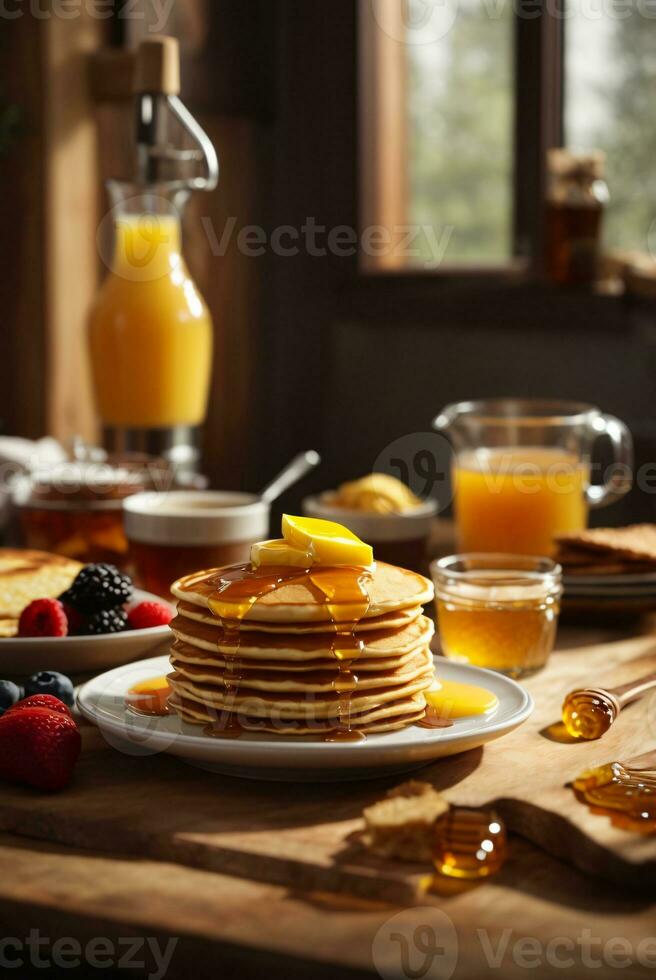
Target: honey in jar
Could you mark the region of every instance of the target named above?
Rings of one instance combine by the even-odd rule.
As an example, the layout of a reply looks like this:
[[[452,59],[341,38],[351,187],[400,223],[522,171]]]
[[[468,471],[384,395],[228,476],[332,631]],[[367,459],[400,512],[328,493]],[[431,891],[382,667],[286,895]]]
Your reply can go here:
[[[527,676],[544,666],[553,647],[557,625],[561,587],[560,568],[548,559],[498,555],[463,555],[449,557],[434,563],[432,569],[436,587],[438,625],[442,652],[447,657],[502,672],[513,677]]]
[[[436,821],[433,833],[433,862],[438,873],[450,877],[468,880],[489,877],[501,869],[507,854],[507,839],[504,824],[494,812],[483,808],[474,808],[452,805],[447,812]]]
[[[15,495],[24,547],[59,554],[83,563],[108,562],[126,569],[128,554],[128,544],[124,533],[122,507],[125,499],[143,489],[149,478],[148,468],[140,463],[134,465],[119,460],[115,463],[93,463],[70,461],[36,475],[16,487]]]

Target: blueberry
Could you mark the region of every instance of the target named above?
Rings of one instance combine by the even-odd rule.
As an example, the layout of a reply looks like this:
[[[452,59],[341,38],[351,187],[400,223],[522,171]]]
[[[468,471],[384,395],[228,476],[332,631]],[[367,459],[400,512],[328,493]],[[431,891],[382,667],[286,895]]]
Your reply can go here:
[[[71,708],[74,703],[74,685],[68,677],[55,671],[42,671],[32,676],[25,684],[25,697],[36,694],[49,694],[59,699]]]
[[[0,716],[22,698],[22,693],[19,687],[11,681],[0,680]]]

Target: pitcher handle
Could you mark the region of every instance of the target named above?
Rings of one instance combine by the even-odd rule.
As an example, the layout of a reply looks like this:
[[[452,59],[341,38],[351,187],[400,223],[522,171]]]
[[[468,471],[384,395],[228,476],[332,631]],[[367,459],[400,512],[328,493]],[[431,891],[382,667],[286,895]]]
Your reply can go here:
[[[598,508],[606,506],[618,500],[630,490],[632,485],[632,475],[634,458],[632,437],[627,426],[616,417],[601,413],[594,422],[594,427],[597,437],[607,435],[610,439],[613,449],[614,459],[612,467],[612,473],[608,481],[603,484],[589,486],[586,491],[587,500],[591,508]]]

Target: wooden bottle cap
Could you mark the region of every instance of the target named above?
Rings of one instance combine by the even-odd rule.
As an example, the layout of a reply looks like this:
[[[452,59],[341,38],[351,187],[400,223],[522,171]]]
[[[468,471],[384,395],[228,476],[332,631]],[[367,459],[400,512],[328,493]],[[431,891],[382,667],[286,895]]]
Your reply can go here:
[[[175,37],[161,35],[151,37],[142,41],[137,51],[134,88],[137,93],[159,93],[167,95],[177,95],[180,91],[180,63],[179,42]]]

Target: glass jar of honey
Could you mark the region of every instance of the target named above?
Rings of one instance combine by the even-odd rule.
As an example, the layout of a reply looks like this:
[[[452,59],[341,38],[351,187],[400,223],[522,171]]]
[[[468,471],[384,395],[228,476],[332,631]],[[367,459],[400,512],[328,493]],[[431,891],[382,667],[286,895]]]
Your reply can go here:
[[[609,199],[608,189],[604,178],[605,156],[602,152],[576,153],[564,148],[553,148],[547,154],[547,193],[545,223],[545,260],[546,274],[552,282],[568,285],[592,283],[597,276],[603,210]]]
[[[495,670],[515,678],[524,677],[536,672],[546,664],[554,644],[562,592],[560,566],[546,558],[497,554],[453,555],[434,562],[431,567],[435,586],[439,635],[443,654],[449,658]]]
[[[126,498],[155,484],[170,486],[171,475],[164,461],[152,459],[145,461],[140,459],[118,460],[104,462],[70,461],[18,481],[13,495],[23,544],[27,548],[59,554],[84,563],[108,562],[126,569],[128,557],[128,546],[123,523],[123,503]]]

